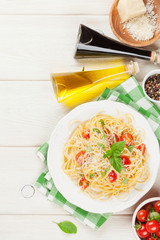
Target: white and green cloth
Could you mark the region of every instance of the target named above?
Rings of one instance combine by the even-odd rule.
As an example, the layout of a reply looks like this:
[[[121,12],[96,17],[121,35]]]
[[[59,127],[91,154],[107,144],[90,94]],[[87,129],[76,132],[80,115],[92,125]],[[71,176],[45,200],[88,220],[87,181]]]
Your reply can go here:
[[[103,100],[108,99],[114,101],[121,102],[131,106],[143,115],[147,119],[153,130],[158,140],[160,145],[160,111],[157,106],[149,101],[145,96],[140,85],[138,83],[134,77],[130,77],[129,79],[118,86],[112,90],[107,88],[97,100]],[[41,192],[47,197],[47,199],[57,204],[62,207],[68,212],[75,217],[85,224],[96,230],[100,228],[105,221],[113,214],[111,213],[99,214],[88,212],[68,202],[56,188],[49,172],[47,165],[47,155],[49,143],[44,143],[39,149],[37,154],[43,162],[45,166],[45,170],[41,174],[37,180],[36,185]]]

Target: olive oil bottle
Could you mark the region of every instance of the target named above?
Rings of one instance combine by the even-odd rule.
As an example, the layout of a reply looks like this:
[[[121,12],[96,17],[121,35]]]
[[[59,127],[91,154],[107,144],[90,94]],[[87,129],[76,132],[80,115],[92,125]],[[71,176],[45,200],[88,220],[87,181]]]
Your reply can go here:
[[[137,62],[131,62],[127,64],[122,63],[120,66],[112,67],[106,69],[87,71],[76,72],[64,73],[57,73],[51,74],[51,79],[57,99],[59,103],[63,102],[66,106],[72,107],[91,100],[97,97],[104,91],[106,87],[110,89],[115,87],[124,81],[130,77],[128,76],[135,74],[139,71],[139,67]]]

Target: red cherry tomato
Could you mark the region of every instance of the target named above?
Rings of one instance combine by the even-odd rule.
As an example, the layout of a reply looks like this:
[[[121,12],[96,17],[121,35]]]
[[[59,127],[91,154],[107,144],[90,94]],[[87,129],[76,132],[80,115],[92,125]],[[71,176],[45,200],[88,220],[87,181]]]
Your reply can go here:
[[[155,233],[158,232],[158,231],[160,227],[158,221],[154,220],[150,220],[152,221],[148,221],[146,224],[146,227],[147,231],[151,233]]]
[[[108,174],[110,182],[112,183],[116,181],[117,179],[117,175],[115,171],[113,170]]]
[[[76,154],[75,158],[76,162],[80,165],[82,165],[82,164],[84,157],[84,153],[85,155],[86,151],[80,151],[80,152]]]
[[[123,134],[121,137],[121,141],[125,141],[126,142],[126,146],[131,145],[133,145],[133,136],[129,133],[125,133],[127,134]]]
[[[90,129],[86,129],[86,130],[82,132],[82,137],[86,139],[89,139],[90,137]]]
[[[156,236],[160,238],[160,229],[155,233],[156,235]]]
[[[131,164],[131,163],[130,159],[126,156],[121,155],[120,157],[121,157],[123,165],[127,167],[129,166],[126,166]]]
[[[141,238],[146,238],[150,236],[150,234],[147,230],[146,228],[146,224],[142,224],[141,226],[137,231],[138,236]]]
[[[79,185],[84,191],[89,185],[89,181],[84,177],[82,177],[79,181]]]
[[[146,222],[149,214],[148,213],[146,210],[142,209],[139,211],[138,211],[137,215],[137,219],[141,222]]]
[[[117,134],[110,134],[108,137],[108,141],[110,146],[115,143],[120,141],[120,139]]]
[[[148,203],[148,204],[144,206],[144,208],[148,213],[153,209],[153,205],[150,203]]]
[[[154,206],[156,211],[159,213],[160,213],[160,201],[158,201],[154,204],[156,205]]]
[[[146,150],[146,145],[143,143],[136,148],[142,152],[142,154],[143,156]]]

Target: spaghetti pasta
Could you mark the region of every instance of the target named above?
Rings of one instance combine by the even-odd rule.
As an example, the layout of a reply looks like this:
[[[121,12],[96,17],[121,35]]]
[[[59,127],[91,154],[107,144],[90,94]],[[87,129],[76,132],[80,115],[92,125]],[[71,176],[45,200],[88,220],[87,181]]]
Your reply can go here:
[[[136,186],[138,183],[142,183],[148,180],[149,176],[149,169],[147,164],[149,155],[143,142],[145,135],[144,131],[141,129],[135,129],[133,126],[133,117],[129,114],[118,115],[116,118],[109,115],[98,113],[89,120],[85,122],[81,122],[65,145],[63,153],[63,171],[86,193],[92,198],[97,199],[106,200],[112,197],[122,198],[128,195],[131,189],[137,189]]]

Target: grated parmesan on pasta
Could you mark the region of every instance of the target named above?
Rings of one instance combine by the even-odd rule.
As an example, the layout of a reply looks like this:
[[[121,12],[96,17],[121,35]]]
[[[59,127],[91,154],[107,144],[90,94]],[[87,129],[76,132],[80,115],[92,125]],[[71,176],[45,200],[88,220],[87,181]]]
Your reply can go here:
[[[154,0],[147,0],[146,7],[146,14],[142,16],[134,18],[125,23],[124,22],[123,28],[128,30],[127,31],[129,32],[133,39],[141,41],[145,41],[153,38],[155,32],[157,28],[157,22],[156,24],[157,18],[157,14],[155,14],[154,9]]]

